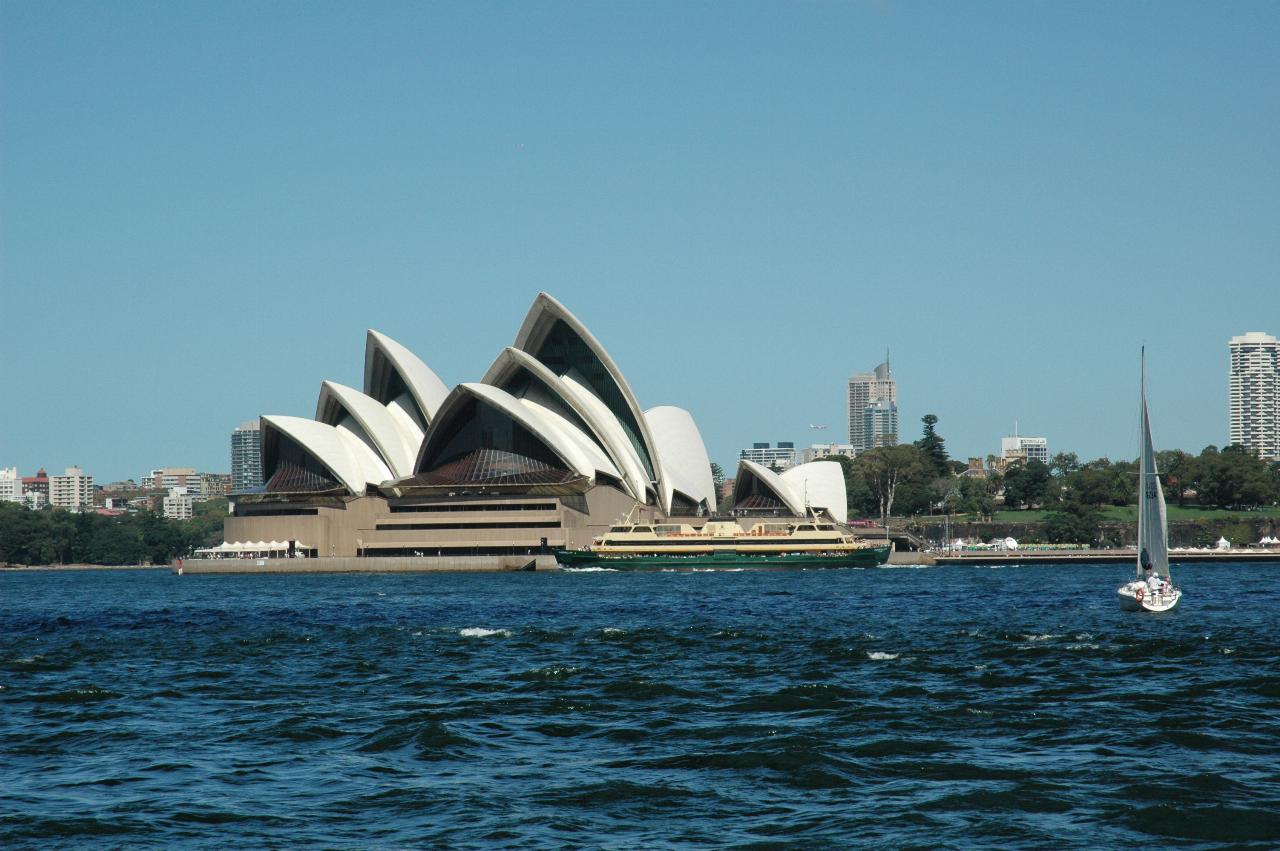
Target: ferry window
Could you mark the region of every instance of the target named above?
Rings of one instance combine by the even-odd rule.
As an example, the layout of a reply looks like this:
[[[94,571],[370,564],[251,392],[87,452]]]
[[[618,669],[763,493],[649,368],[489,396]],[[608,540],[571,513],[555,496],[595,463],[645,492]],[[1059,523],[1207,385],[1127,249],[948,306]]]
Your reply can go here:
[[[613,526],[608,531],[617,533],[621,532],[628,532],[630,528],[623,526]]]
[[[836,531],[835,526],[827,524],[823,524],[818,526],[818,530],[823,531]]]
[[[630,531],[637,533],[652,533],[652,528],[648,526],[636,526]]]
[[[654,527],[657,533],[662,533],[666,534],[679,532],[681,528],[679,525],[658,525]]]
[[[811,524],[807,525],[801,525],[797,527],[797,531],[815,531],[815,527]]]

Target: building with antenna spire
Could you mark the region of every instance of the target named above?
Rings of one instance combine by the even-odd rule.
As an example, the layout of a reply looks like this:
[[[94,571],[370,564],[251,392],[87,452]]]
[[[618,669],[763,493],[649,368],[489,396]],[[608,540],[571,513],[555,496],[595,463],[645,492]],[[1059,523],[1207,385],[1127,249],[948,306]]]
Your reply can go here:
[[[851,376],[848,382],[848,404],[849,444],[857,451],[896,444],[898,440],[898,420],[896,382],[892,377],[888,350],[886,350],[886,360],[869,373],[861,373]]]
[[[1031,460],[1037,460],[1047,465],[1049,461],[1049,453],[1046,437],[1030,437],[1020,435],[1016,420],[1014,434],[1001,438],[1001,460],[1004,465],[1014,462],[1027,462]]]

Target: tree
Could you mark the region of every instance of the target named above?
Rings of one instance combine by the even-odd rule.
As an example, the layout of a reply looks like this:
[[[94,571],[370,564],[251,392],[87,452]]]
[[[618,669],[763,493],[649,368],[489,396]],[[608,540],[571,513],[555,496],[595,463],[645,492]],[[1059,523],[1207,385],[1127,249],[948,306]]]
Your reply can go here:
[[[1064,500],[1090,506],[1115,505],[1125,505],[1136,498],[1136,479],[1132,477],[1133,465],[1127,462],[1113,465],[1108,459],[1102,458],[1082,464],[1080,469],[1066,476],[1064,483]]]
[[[1180,449],[1156,452],[1156,462],[1167,495],[1172,496],[1180,506],[1184,504],[1187,493],[1192,487],[1196,474],[1197,459]]]
[[[1076,471],[1080,468],[1080,463],[1076,453],[1065,453],[1061,452],[1054,455],[1049,464],[1050,473],[1058,477],[1064,477]]]
[[[1253,508],[1274,503],[1280,496],[1280,485],[1272,469],[1263,461],[1240,445],[1230,445],[1217,452],[1210,452],[1208,447],[1197,460],[1198,473],[1196,488],[1201,503],[1223,508]]]
[[[1023,464],[1015,464],[1006,471],[1004,482],[1005,506],[1015,509],[1043,504],[1047,498],[1050,482],[1049,467],[1037,459],[1033,459]]]
[[[718,489],[725,479],[722,467],[717,462],[710,462],[710,470],[713,483]]]
[[[951,474],[944,439],[936,433],[935,427],[939,417],[933,414],[927,414],[922,417],[923,429],[923,435],[921,439],[916,441],[914,445],[925,457],[932,466],[938,476],[947,476]]]
[[[1067,543],[1092,544],[1097,540],[1102,518],[1100,511],[1096,507],[1077,503],[1066,503],[1062,509],[1048,513],[1045,518],[1045,538],[1050,543]]]
[[[990,479],[982,479],[970,477],[961,477],[959,481],[960,485],[960,509],[965,513],[979,518],[992,516],[995,508],[994,495],[996,483]]]
[[[932,472],[931,464],[915,446],[903,444],[889,447],[880,447],[861,453],[855,460],[854,466],[867,485],[876,503],[883,523],[887,523],[887,519],[892,513],[899,487],[905,484],[922,484],[925,489]]]

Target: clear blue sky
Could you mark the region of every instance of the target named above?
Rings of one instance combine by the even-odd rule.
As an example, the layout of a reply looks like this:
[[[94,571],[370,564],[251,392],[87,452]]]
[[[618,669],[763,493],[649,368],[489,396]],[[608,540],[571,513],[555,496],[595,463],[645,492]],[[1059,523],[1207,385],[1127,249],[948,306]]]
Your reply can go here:
[[[551,291],[609,347],[645,407],[675,403],[694,413],[713,459],[732,469],[738,449],[756,440],[810,442],[809,423],[829,423],[826,439],[844,440],[846,377],[874,366],[891,346],[905,440],[932,411],[953,456],[986,455],[1013,426],[1087,458],[1135,453],[1138,344],[1147,343],[1156,443],[1194,451],[1226,441],[1227,338],[1248,330],[1280,331],[1280,3],[1073,2],[535,3],[0,2],[0,466],[82,466],[102,482],[173,464],[226,471],[230,429],[260,412],[311,416],[322,378],[360,385],[365,328],[380,328],[418,353],[449,384],[478,379],[515,333],[536,291]]]

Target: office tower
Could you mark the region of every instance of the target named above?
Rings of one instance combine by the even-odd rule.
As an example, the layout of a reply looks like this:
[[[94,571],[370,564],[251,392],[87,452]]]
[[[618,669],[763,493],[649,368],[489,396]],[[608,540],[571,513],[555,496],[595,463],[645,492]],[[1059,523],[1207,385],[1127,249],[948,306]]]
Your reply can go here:
[[[1232,338],[1229,343],[1230,443],[1242,446],[1262,458],[1280,459],[1280,342],[1276,337],[1260,332],[1249,332]]]

